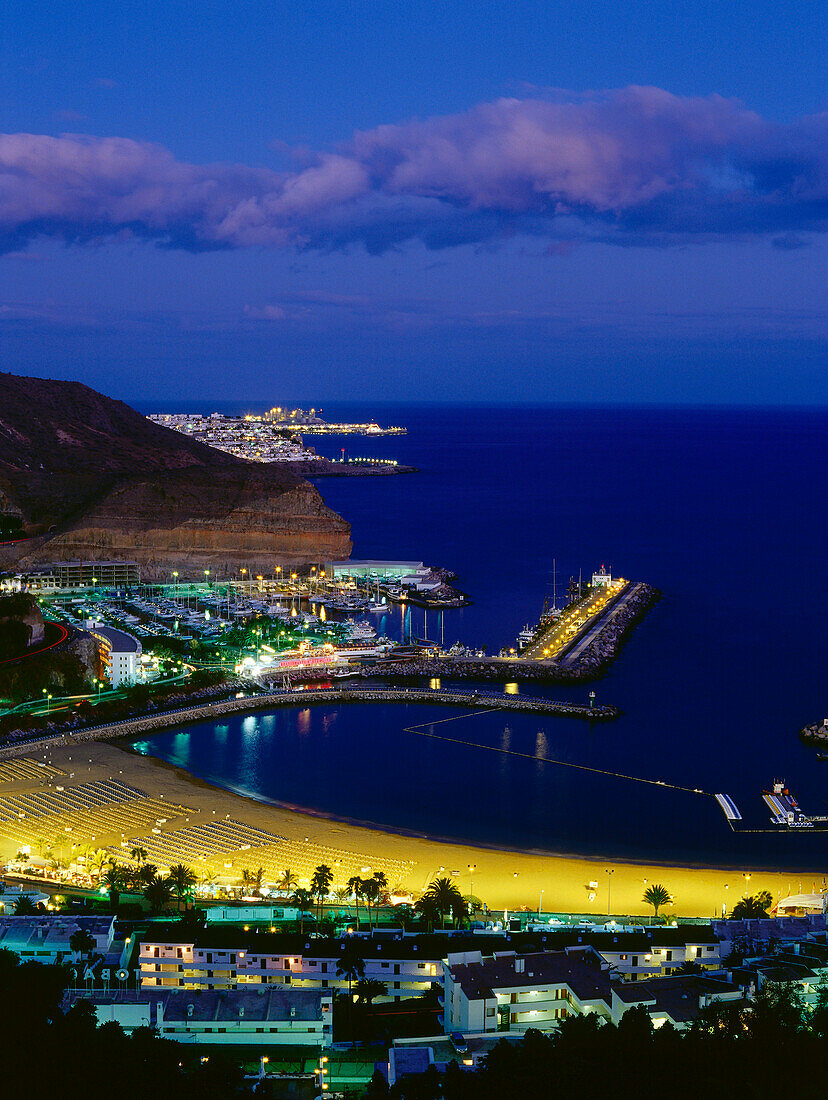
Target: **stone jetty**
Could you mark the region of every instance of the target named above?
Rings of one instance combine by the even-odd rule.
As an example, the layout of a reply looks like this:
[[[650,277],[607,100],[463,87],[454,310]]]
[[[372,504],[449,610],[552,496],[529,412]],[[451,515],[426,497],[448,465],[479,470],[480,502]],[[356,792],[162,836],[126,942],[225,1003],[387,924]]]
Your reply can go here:
[[[523,660],[516,658],[457,657],[444,655],[433,658],[425,657],[401,663],[388,662],[363,670],[363,676],[388,680],[439,679],[511,682],[576,683],[599,679],[617,656],[630,633],[663,594],[650,584],[637,583],[625,599],[624,605],[604,623],[586,647],[574,658],[569,656],[578,639],[556,660]]]
[[[372,687],[360,685],[274,692],[212,702],[165,712],[139,715],[110,724],[58,733],[43,737],[36,736],[0,746],[0,758],[35,752],[51,745],[69,745],[91,740],[108,740],[126,737],[136,737],[174,727],[212,720],[230,714],[255,712],[274,708],[362,702],[436,704],[485,709],[518,711],[574,718],[593,722],[608,722],[620,716],[621,711],[613,705],[594,706],[539,698],[514,696],[485,691],[414,688]]]

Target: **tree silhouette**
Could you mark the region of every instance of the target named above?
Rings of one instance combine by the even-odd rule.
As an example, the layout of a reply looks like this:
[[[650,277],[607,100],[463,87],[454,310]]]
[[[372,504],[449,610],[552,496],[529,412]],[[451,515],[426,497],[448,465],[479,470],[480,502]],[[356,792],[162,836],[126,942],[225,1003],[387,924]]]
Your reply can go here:
[[[372,978],[366,979],[362,978],[356,982],[354,989],[358,1002],[365,1004],[370,1008],[375,997],[387,995],[388,991],[387,985],[380,980]]]
[[[445,918],[451,911],[460,911],[460,907],[465,907],[462,895],[454,882],[449,877],[439,877],[433,880],[424,894],[422,900],[427,899],[441,916],[441,927],[445,927]]]
[[[194,871],[189,866],[181,864],[170,865],[168,880],[170,886],[175,894],[178,901],[179,909],[182,909],[185,897],[190,896],[193,888],[197,882],[197,877]]]
[[[657,919],[660,907],[667,905],[673,899],[667,888],[660,884],[652,884],[646,888],[641,899],[654,908],[654,918]]]
[[[302,888],[297,888],[294,892],[290,899],[291,904],[299,910],[299,931],[302,932],[304,927],[304,922],[305,910],[309,908],[312,904],[314,899],[309,890]]]
[[[347,883],[347,887],[355,899],[356,907],[356,920],[357,930],[359,927],[359,901],[362,896],[363,881],[361,877],[357,876],[352,876]]]
[[[328,865],[322,864],[317,866],[310,880],[310,887],[311,893],[317,898],[317,920],[321,919],[322,904],[329,891],[334,878],[332,869]]]
[[[772,904],[772,895],[767,891],[762,891],[755,895],[744,896],[734,907],[728,918],[735,920],[749,919],[768,919],[768,911]]]

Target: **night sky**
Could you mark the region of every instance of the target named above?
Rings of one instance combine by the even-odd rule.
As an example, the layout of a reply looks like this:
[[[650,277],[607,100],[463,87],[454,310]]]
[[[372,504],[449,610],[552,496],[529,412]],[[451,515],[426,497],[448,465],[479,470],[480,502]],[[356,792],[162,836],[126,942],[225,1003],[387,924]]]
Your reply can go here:
[[[828,140],[825,6],[816,0],[558,3],[542,0],[456,2],[368,0],[272,0],[268,3],[50,2],[8,0],[0,36],[0,370],[80,380],[126,400],[360,400],[827,404]]]

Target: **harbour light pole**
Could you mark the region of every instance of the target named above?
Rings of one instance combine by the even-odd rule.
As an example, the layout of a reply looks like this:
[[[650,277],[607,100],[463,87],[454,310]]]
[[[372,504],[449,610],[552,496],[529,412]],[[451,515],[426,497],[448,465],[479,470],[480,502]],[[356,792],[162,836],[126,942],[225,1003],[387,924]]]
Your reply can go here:
[[[614,869],[605,869],[605,872],[608,876],[608,891],[607,914],[609,918],[611,911],[611,876],[614,872]]]

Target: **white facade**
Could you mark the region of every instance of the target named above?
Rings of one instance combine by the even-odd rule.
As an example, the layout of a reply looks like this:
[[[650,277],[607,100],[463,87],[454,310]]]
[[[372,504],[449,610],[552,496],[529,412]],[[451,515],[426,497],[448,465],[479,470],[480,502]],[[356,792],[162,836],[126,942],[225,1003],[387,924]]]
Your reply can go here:
[[[608,968],[594,953],[577,951],[543,953],[521,956],[513,952],[498,952],[486,959],[478,952],[450,954],[444,972],[444,1032],[480,1033],[504,1031],[521,1031],[531,1028],[546,1030],[557,1027],[569,1015],[593,1012],[608,1018],[610,1010]]]
[[[90,627],[92,635],[98,640],[103,671],[113,688],[126,684],[136,683],[140,679],[142,647],[140,642],[131,635],[114,628],[94,624]]]
[[[607,571],[602,563],[600,570],[592,575],[591,585],[593,588],[600,587],[610,587],[612,584],[612,577],[611,572]]]
[[[237,1045],[272,1047],[278,1045],[328,1047],[332,1038],[332,994],[323,990],[261,990],[240,990],[206,993],[169,992],[158,994],[144,992],[123,994],[94,991],[85,996],[93,1002],[99,1023],[116,1021],[127,1033],[139,1027],[152,1027],[160,1037],[190,1044]],[[79,991],[74,1000],[84,999],[84,993]]]
[[[24,961],[35,961],[48,964],[71,959],[76,956],[70,942],[73,934],[82,929],[89,932],[94,942],[94,952],[106,956],[113,948],[115,917],[93,917],[58,915],[43,916],[0,916],[0,948],[12,951]]]
[[[219,949],[184,943],[141,942],[139,958],[141,989],[172,989],[209,990],[243,988],[260,986],[343,991],[348,989],[348,980],[337,974],[339,951],[312,954],[313,942],[307,940],[302,953],[265,953],[227,948]],[[395,957],[391,946],[387,957],[365,957],[363,977],[383,982],[388,990],[387,996],[376,1000],[397,1000],[420,996],[441,980],[443,967],[440,959]]]

